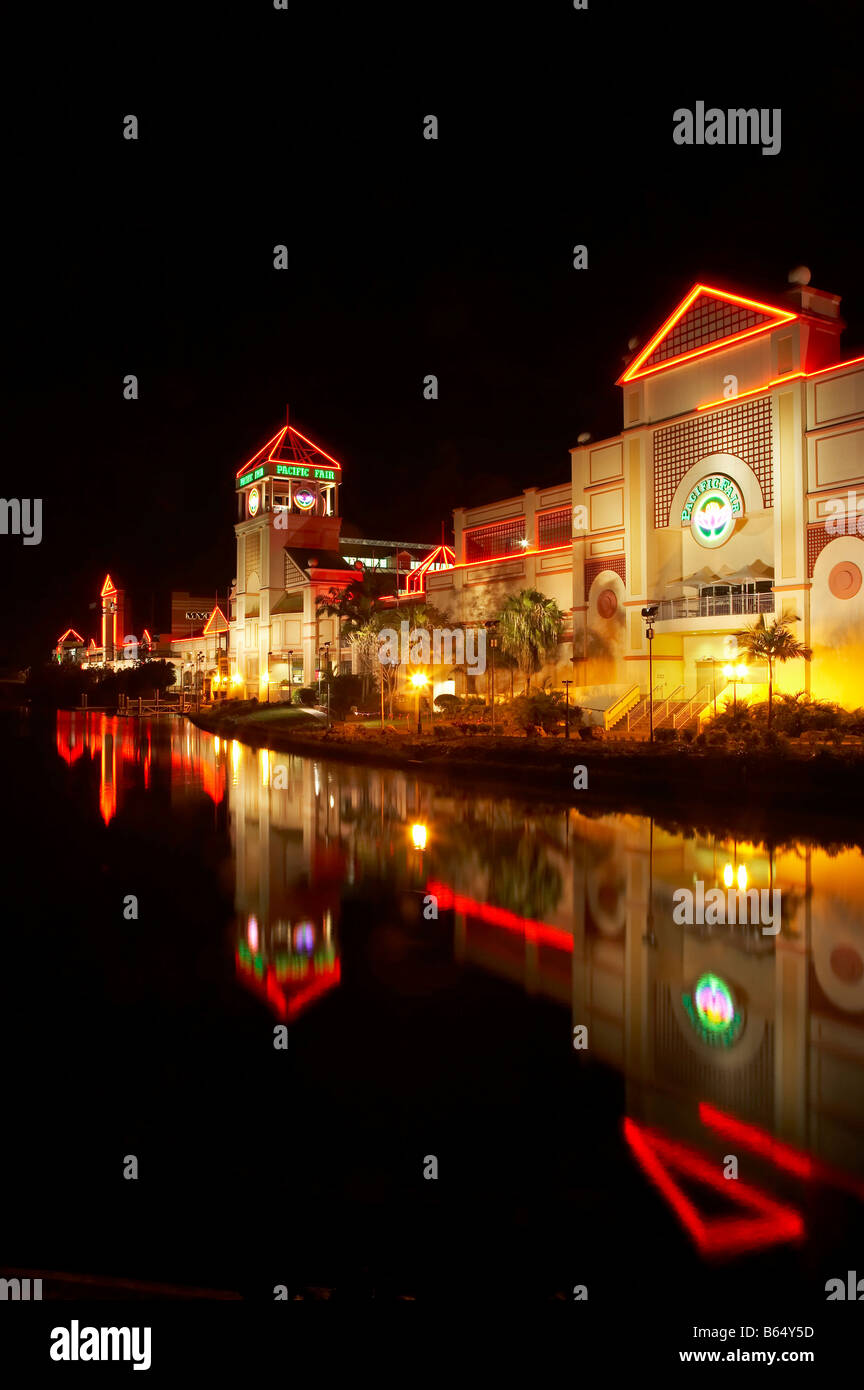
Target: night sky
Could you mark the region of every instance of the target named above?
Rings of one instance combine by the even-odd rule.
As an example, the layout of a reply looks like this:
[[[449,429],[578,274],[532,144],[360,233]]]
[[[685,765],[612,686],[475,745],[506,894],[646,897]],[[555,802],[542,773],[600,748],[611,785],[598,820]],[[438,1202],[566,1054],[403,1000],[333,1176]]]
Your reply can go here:
[[[534,4],[332,5],[291,0],[287,15],[263,1],[215,9],[106,11],[110,19],[33,16],[49,35],[8,54],[6,194],[7,365],[3,377],[4,497],[43,497],[42,545],[2,535],[7,602],[0,664],[40,662],[67,624],[96,633],[96,615],[87,611],[107,569],[132,594],[138,628],[172,588],[223,595],[234,574],[234,472],[282,425],[287,401],[295,424],[343,463],[342,516],[368,536],[437,541],[453,510],[569,478],[568,449],[583,429],[600,438],[620,428],[619,375],[631,334],[645,341],[697,279],[776,300],[793,265],[809,264],[814,286],[843,295],[846,356],[864,342],[860,202],[862,127],[860,22],[854,5],[810,6],[795,20],[786,7],[623,6],[591,0],[585,13],[563,0]],[[751,148],[674,146],[671,113],[698,100],[720,107],[782,107],[782,152],[773,158]],[[123,377],[138,375],[140,400],[123,401]],[[289,270],[271,268],[276,243],[289,245]],[[439,141],[422,138],[423,116],[439,116]],[[589,270],[572,269],[574,244],[588,245]],[[123,140],[123,116],[139,117],[139,141]],[[425,374],[438,375],[440,400],[423,400]]]

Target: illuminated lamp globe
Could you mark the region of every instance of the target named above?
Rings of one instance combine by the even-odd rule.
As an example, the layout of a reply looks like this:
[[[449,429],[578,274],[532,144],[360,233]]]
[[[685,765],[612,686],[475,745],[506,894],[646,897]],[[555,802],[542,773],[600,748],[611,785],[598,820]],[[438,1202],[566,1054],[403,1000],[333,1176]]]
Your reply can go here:
[[[588,432],[583,432],[578,435],[577,439],[577,443],[581,445],[586,444],[591,441],[592,435]]]
[[[809,284],[811,279],[811,272],[809,268],[803,264],[792,269],[788,275],[788,282],[794,285],[805,286]]]
[[[628,340],[627,345],[628,349],[632,352],[638,348],[640,342],[639,338],[635,336],[631,336]]]

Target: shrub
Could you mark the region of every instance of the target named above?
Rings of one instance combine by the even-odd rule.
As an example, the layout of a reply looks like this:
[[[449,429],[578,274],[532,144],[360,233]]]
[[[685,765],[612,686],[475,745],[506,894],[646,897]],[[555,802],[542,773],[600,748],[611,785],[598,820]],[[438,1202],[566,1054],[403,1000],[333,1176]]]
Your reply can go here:
[[[300,687],[295,692],[295,703],[300,706],[307,707],[311,707],[315,705],[317,701],[317,693],[314,689],[307,687]]]
[[[536,693],[531,695],[518,697],[513,703],[512,714],[518,728],[528,736],[539,729],[546,733],[555,732],[564,719],[560,696],[551,694]]]
[[[331,711],[337,718],[342,719],[347,715],[352,706],[357,704],[362,699],[363,683],[361,677],[351,674],[335,675],[329,682],[330,704]]]
[[[678,735],[678,731],[671,727],[663,727],[656,730],[654,736],[655,742],[666,744],[676,742]]]
[[[450,715],[454,714],[462,708],[463,703],[460,697],[454,694],[445,692],[435,697],[434,704],[444,713]]]

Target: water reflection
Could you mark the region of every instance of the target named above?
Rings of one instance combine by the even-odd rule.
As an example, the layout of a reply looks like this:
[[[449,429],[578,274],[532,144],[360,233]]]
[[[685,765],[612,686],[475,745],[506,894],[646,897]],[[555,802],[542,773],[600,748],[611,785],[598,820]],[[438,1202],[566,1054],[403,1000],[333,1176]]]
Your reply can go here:
[[[174,796],[207,796],[216,807],[227,798],[235,877],[235,960],[238,979],[279,1019],[292,1023],[343,988],[341,925],[349,897],[372,891],[400,917],[444,944],[461,970],[469,1008],[472,970],[490,973],[569,1012],[569,1029],[587,1029],[588,1049],[573,1051],[574,1067],[605,1065],[626,1077],[625,1137],[634,1158],[703,1253],[734,1253],[810,1233],[801,1183],[818,1184],[859,1200],[864,1192],[864,859],[858,847],[746,843],[703,832],[687,836],[632,814],[591,817],[579,811],[423,782],[399,773],[323,763],[221,741],[177,721],[117,720],[95,715],[59,715],[56,747],[74,774],[88,760],[105,825],[121,814],[131,787],[150,789],[167,771]],[[781,892],[783,925],[775,936],[748,924],[678,926],[673,919],[673,894],[698,884]],[[739,1206],[734,1219],[705,1213],[681,1184],[717,1189],[723,1154],[746,1152],[758,1168],[754,1182],[718,1185]]]

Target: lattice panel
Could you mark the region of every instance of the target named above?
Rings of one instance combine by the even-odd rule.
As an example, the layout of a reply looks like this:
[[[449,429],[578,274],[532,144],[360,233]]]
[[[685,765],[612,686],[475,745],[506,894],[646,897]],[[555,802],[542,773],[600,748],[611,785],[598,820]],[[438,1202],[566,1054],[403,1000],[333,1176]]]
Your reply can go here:
[[[776,321],[773,316],[738,305],[700,295],[640,368],[641,373],[652,367],[749,330]]]
[[[465,532],[465,563],[472,563],[508,555],[523,548],[520,543],[525,537],[525,520],[523,516],[477,528]]]
[[[808,577],[812,579],[816,561],[821,552],[830,541],[836,538],[827,532],[824,523],[808,525],[807,538],[807,553]]]
[[[745,402],[727,410],[718,410],[656,431],[654,435],[654,526],[660,528],[669,526],[672,498],[685,473],[703,458],[716,453],[728,453],[745,462],[755,474],[760,486],[765,507],[773,507],[773,476],[770,397]]]
[[[622,555],[616,555],[596,559],[586,560],[584,564],[584,582],[586,598],[595,579],[604,571],[612,571],[618,574],[626,588],[626,557]]]
[[[572,539],[572,531],[571,510],[569,506],[540,514],[537,519],[538,533],[538,549],[544,549],[567,544]]]

